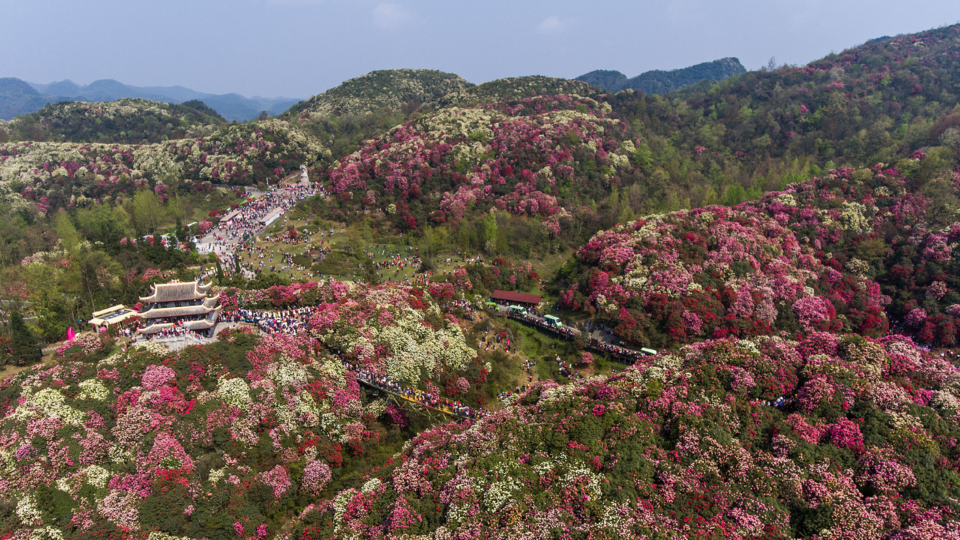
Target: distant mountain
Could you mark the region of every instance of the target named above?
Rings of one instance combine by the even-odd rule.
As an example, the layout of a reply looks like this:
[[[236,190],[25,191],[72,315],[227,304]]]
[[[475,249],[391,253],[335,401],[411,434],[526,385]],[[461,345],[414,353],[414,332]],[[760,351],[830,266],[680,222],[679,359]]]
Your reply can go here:
[[[383,110],[400,111],[404,105],[411,103],[418,105],[435,101],[449,94],[471,88],[475,85],[454,74],[433,70],[399,69],[375,71],[347,81],[336,87],[300,103],[290,109],[289,114],[315,113],[324,116],[335,114],[346,114],[361,115]]]
[[[261,112],[265,111],[272,116],[281,114],[294,105],[301,101],[297,99],[283,98],[266,99],[262,98],[246,98],[238,94],[232,93],[223,95],[205,97],[199,99],[229,120],[238,119],[249,119],[256,118]]]
[[[41,85],[32,85],[37,91],[51,95],[75,98],[81,94],[81,87],[75,83],[69,80],[65,80],[47,85],[43,85],[43,88],[37,88]]]
[[[609,92],[615,92],[627,88],[630,80],[621,72],[614,70],[596,70],[576,78],[576,80],[582,81],[601,88]]]
[[[704,80],[715,81],[720,81],[735,75],[746,73],[745,69],[737,58],[724,58],[715,61],[703,63],[685,68],[667,71],[657,70],[646,72],[631,79],[618,71],[604,70],[597,70],[578,77],[575,79],[600,87],[609,92],[616,92],[627,89],[639,90],[648,94],[664,94],[699,83]]]
[[[133,98],[175,104],[196,100],[202,101],[229,121],[240,121],[254,119],[264,110],[271,115],[280,114],[301,100],[290,98],[247,98],[237,94],[217,95],[195,91],[181,86],[163,87],[136,87],[110,79],[97,80],[83,87],[69,80],[45,84],[29,83],[16,79],[0,79],[8,83],[0,83],[0,87],[9,87],[9,97],[0,88],[0,119],[11,119],[17,114],[27,114],[35,112],[47,104],[62,101],[106,102]]]
[[[25,82],[15,78],[0,78],[0,119],[8,120],[19,114],[36,111],[49,103],[66,100],[66,99],[42,94]]]

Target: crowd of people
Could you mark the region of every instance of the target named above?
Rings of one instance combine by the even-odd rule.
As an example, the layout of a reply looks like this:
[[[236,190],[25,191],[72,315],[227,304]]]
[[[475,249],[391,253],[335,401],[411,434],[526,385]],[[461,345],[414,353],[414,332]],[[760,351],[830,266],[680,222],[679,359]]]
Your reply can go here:
[[[442,306],[446,309],[455,308],[462,310],[463,314],[463,318],[475,323],[477,309],[475,305],[468,301],[464,300],[454,300],[447,303]]]
[[[264,334],[281,334],[296,335],[306,327],[318,307],[305,307],[286,310],[267,311],[239,309],[226,313],[221,313],[220,322],[244,322],[256,325]]]
[[[488,413],[485,409],[467,406],[460,401],[449,400],[438,395],[424,392],[417,389],[402,386],[384,376],[378,376],[369,370],[342,360],[344,366],[356,376],[358,380],[382,390],[402,396],[423,406],[452,414],[459,417],[472,419],[481,418]]]
[[[640,360],[644,355],[644,353],[636,351],[602,341],[596,340],[592,340],[590,344],[590,348],[596,351],[607,355],[614,359],[623,363],[634,363]]]
[[[171,338],[190,337],[199,340],[207,337],[208,331],[197,332],[189,329],[184,326],[182,321],[167,321],[159,322],[148,321],[140,323],[142,324],[131,332],[128,328],[128,337],[132,332],[137,340],[144,340],[153,341]],[[155,324],[162,324],[166,322],[172,323],[172,326],[165,327],[156,332],[149,334],[141,334],[137,333],[140,329],[149,327]]]
[[[501,350],[505,353],[509,353],[511,350],[511,341],[507,336],[505,332],[495,333],[491,337],[489,328],[479,340],[478,344],[478,348],[488,352],[492,350],[494,351]]]
[[[422,260],[418,254],[411,254],[403,257],[402,252],[396,253],[389,252],[385,249],[381,249],[378,253],[366,253],[371,259],[375,259],[378,255],[382,257],[387,257],[384,260],[374,263],[374,268],[379,272],[391,269],[399,271],[408,268],[419,269],[422,264]],[[408,249],[413,252],[413,247]]]
[[[284,186],[273,189],[231,212],[229,220],[224,219],[202,239],[197,242],[197,248],[203,252],[216,253],[219,257],[224,274],[229,275],[236,273],[239,252],[252,246],[257,234],[267,226],[265,218],[278,211],[282,215],[303,199],[319,194],[326,194],[319,184]],[[240,264],[241,272],[254,273],[256,269],[247,264]],[[299,241],[288,237],[286,241],[291,242]]]

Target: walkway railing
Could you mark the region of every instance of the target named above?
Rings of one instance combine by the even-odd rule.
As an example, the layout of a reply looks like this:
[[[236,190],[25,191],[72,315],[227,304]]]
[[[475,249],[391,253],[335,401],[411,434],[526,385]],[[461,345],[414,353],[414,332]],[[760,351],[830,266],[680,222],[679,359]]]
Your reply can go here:
[[[441,405],[439,406],[434,406],[406,394],[401,390],[385,387],[363,378],[354,371],[348,368],[348,370],[356,374],[358,382],[370,387],[396,396],[411,403],[452,416],[464,419],[476,419],[486,415],[484,414],[469,414],[465,412],[458,412],[449,407]]]

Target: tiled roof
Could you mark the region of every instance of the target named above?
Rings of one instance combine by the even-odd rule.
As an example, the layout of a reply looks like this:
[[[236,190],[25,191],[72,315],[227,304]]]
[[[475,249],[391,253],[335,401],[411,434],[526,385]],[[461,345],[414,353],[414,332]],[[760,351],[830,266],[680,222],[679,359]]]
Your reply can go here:
[[[492,295],[493,300],[498,300],[510,302],[515,302],[529,304],[539,304],[541,300],[541,296],[531,294],[515,293],[507,291],[497,290]]]
[[[193,282],[178,282],[154,285],[154,292],[149,296],[140,298],[141,302],[165,302],[203,298],[212,285],[212,281],[204,286],[195,281]]]

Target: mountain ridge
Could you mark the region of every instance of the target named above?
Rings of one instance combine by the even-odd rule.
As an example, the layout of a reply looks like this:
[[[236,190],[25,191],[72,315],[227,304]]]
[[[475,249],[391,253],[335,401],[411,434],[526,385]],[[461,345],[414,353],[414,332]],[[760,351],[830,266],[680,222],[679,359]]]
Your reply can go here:
[[[610,92],[616,92],[628,89],[638,90],[650,94],[664,94],[690,86],[694,85],[704,80],[713,81],[718,81],[748,72],[736,57],[727,57],[712,61],[672,70],[651,70],[631,78],[616,70],[596,70],[575,78],[577,80],[601,87]]]

